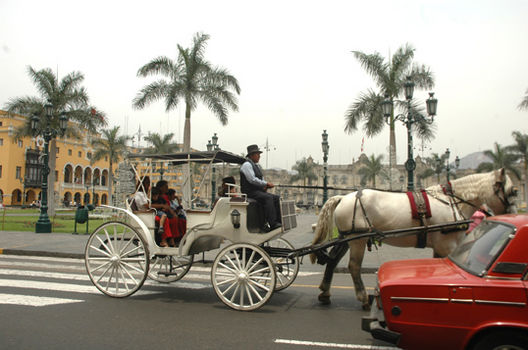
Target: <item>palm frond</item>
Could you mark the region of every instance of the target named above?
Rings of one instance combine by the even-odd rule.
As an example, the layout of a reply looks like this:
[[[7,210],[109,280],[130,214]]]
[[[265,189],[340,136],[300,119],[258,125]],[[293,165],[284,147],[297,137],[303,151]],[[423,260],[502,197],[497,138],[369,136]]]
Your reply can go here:
[[[142,88],[140,92],[136,96],[133,101],[133,107],[137,109],[142,109],[148,104],[163,98],[166,94],[168,89],[170,89],[170,85],[166,82],[162,80],[157,81],[152,83]]]
[[[175,63],[169,58],[164,56],[159,57],[155,58],[148,63],[143,66],[138,70],[137,75],[139,77],[146,77],[150,75],[154,75],[161,74],[168,77],[172,77],[177,67]]]
[[[369,89],[366,93],[361,93],[360,95],[348,109],[345,115],[345,132],[351,133],[357,130],[359,122],[364,122],[364,129],[368,137],[375,135],[381,131],[384,125],[384,118],[381,107],[381,103],[384,99],[384,97]]]
[[[388,65],[384,62],[384,58],[378,53],[370,54],[366,54],[360,51],[352,51],[355,57],[360,63],[361,65],[367,72],[375,81],[378,87],[382,87],[388,79]]]
[[[523,99],[518,106],[518,109],[523,110],[528,110],[528,89],[526,90],[526,94],[523,98]]]
[[[37,89],[46,100],[50,100],[54,96],[54,92],[57,84],[55,76],[51,69],[47,68],[39,71],[35,71],[31,66],[28,66],[28,73],[34,84]]]

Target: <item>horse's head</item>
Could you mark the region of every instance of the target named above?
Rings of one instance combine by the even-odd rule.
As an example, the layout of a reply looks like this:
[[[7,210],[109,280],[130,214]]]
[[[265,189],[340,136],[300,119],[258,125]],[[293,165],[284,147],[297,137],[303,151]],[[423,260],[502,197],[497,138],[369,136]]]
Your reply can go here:
[[[517,211],[516,204],[517,188],[513,186],[511,179],[506,173],[504,168],[500,169],[492,172],[494,179],[493,189],[494,195],[485,202],[492,210],[495,214],[512,213],[516,213]]]

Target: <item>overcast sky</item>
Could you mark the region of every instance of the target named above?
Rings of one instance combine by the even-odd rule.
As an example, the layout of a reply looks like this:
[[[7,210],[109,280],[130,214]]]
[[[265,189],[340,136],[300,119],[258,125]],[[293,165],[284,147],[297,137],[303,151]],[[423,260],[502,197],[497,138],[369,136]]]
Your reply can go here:
[[[37,93],[27,74],[28,64],[37,70],[49,67],[58,72],[59,78],[73,71],[82,71],[92,104],[107,113],[111,127],[118,124],[124,132],[136,133],[140,124],[142,132],[175,133],[177,142],[183,141],[184,108],[166,113],[160,101],[140,111],[132,109],[131,101],[140,89],[151,80],[135,76],[139,67],[158,56],[177,57],[177,43],[188,48],[196,31],[211,35],[205,55],[211,63],[227,68],[239,81],[242,91],[239,97],[239,112],[231,113],[226,128],[206,108],[198,108],[191,117],[191,147],[204,150],[208,140],[216,131],[221,148],[237,153],[244,152],[248,144],[256,143],[263,147],[268,139],[271,151],[261,157],[262,165],[290,169],[296,160],[309,156],[322,163],[321,132],[327,128],[330,146],[329,164],[347,164],[360,156],[363,130],[346,135],[344,113],[362,91],[376,86],[350,52],[356,50],[388,56],[404,43],[411,43],[416,49],[414,62],[428,64],[436,76],[435,95],[438,99],[437,138],[423,148],[415,137],[415,155],[443,153],[448,146],[453,157],[493,148],[494,141],[504,145],[512,143],[511,131],[527,132],[528,112],[516,109],[528,87],[528,19],[528,1],[513,0],[493,1],[286,1],[116,1],[0,0],[0,106],[4,107],[9,98]],[[388,135],[387,131],[374,138],[365,140],[364,149],[367,154],[384,154],[388,163]],[[406,128],[399,122],[396,129],[398,164],[406,160]],[[415,97],[425,102],[427,91],[415,90]]]

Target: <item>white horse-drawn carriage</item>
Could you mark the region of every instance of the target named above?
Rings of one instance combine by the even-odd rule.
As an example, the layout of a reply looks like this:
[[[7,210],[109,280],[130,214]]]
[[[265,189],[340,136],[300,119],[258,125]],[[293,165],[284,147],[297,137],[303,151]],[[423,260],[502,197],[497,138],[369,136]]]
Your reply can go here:
[[[147,277],[162,283],[177,282],[189,271],[197,254],[221,248],[214,259],[211,270],[211,282],[220,300],[233,309],[247,311],[257,309],[266,303],[274,291],[288,287],[296,277],[299,267],[299,258],[287,256],[293,248],[291,244],[280,236],[290,229],[296,227],[294,202],[281,202],[282,227],[268,232],[261,232],[262,216],[257,203],[248,199],[235,185],[235,190],[220,198],[211,210],[187,210],[187,229],[177,247],[160,247],[156,241],[155,212],[134,212],[128,200],[125,208],[111,207],[106,208],[121,214],[122,220],[106,222],[95,230],[88,239],[85,252],[86,269],[93,284],[104,294],[114,297],[127,297],[140,289]],[[172,166],[197,163],[211,167],[216,163],[241,164],[246,159],[226,151],[213,151],[169,154],[165,155],[135,155],[127,157],[138,182],[150,173],[156,163],[162,162]]]

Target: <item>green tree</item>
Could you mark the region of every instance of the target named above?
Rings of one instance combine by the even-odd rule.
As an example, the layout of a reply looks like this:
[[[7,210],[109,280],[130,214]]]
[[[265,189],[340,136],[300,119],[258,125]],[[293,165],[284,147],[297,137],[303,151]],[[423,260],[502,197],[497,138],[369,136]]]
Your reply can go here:
[[[522,100],[518,107],[521,110],[528,110],[528,90],[527,88],[525,95]]]
[[[391,59],[387,60],[379,53],[367,54],[360,51],[353,51],[354,56],[365,70],[373,79],[377,87],[377,91],[370,89],[360,94],[358,98],[351,104],[345,115],[346,124],[345,131],[351,133],[357,130],[360,122],[364,122],[363,129],[367,136],[371,137],[380,133],[385,125],[385,120],[380,103],[385,99],[385,94],[393,102],[404,94],[404,84],[408,76],[418,88],[429,89],[434,86],[434,78],[430,68],[424,65],[412,64],[415,49],[411,45],[407,44],[397,49]],[[390,134],[390,169],[396,164],[395,116],[394,111],[389,120]],[[424,122],[423,118],[417,118],[414,129],[418,136],[424,139],[431,139],[434,135],[434,130],[431,125]],[[415,115],[423,115],[423,109],[417,108],[418,104],[412,102],[411,112]],[[407,114],[407,104],[396,101],[395,112],[399,109]]]
[[[446,164],[447,156],[445,153],[441,155],[437,154],[438,153],[433,153],[431,156],[426,158],[425,161],[428,166],[432,171],[436,175],[438,184],[439,183],[441,183],[441,178],[440,180],[441,175],[446,169]]]
[[[492,160],[491,162],[484,162],[479,165],[476,170],[478,172],[485,172],[490,171],[495,169],[499,169],[503,168],[512,173],[519,179],[522,179],[519,170],[515,167],[515,163],[520,159],[518,154],[514,153],[511,147],[503,147],[495,141],[495,151],[491,150],[486,150],[482,153]]]
[[[140,77],[147,77],[151,75],[164,75],[168,80],[161,79],[143,87],[134,99],[132,104],[136,108],[141,109],[157,100],[164,99],[166,111],[170,111],[178,106],[181,101],[185,104],[184,152],[189,152],[191,140],[191,112],[195,110],[199,102],[204,103],[218,118],[224,126],[228,121],[228,110],[238,111],[238,103],[236,95],[241,93],[237,79],[225,69],[211,65],[204,57],[204,52],[209,35],[198,33],[194,35],[193,44],[190,48],[184,48],[178,44],[178,57],[176,61],[164,56],[155,58],[140,68],[136,74]]]
[[[525,201],[528,202],[528,186],[528,134],[523,134],[517,131],[513,131],[512,135],[515,141],[514,145],[510,146],[511,151],[518,155],[518,156],[523,162],[523,168],[525,179]]]
[[[382,163],[383,155],[376,156],[373,154],[369,157],[364,157],[361,162],[364,166],[359,169],[358,173],[361,177],[361,183],[365,184],[371,181],[373,188],[376,188],[376,176],[386,176]]]
[[[110,198],[110,203],[113,204],[113,164],[119,162],[123,157],[126,150],[126,143],[131,137],[124,135],[119,135],[119,126],[116,126],[111,129],[106,129],[102,130],[102,138],[93,140],[92,145],[96,150],[91,159],[92,164],[105,157],[107,157],[109,162],[109,176],[108,183]]]
[[[153,146],[146,150],[146,153],[151,154],[166,154],[176,152],[179,150],[177,143],[171,141],[174,136],[174,133],[169,133],[162,136],[157,133],[151,133],[149,132],[147,136],[144,137],[144,140],[151,144]]]
[[[290,177],[290,182],[293,182],[301,180],[303,181],[303,186],[306,186],[306,182],[308,181],[308,185],[311,185],[312,181],[317,179],[317,175],[315,173],[316,164],[309,160],[305,158],[301,160],[297,161],[295,165],[291,168],[298,173]]]
[[[39,96],[29,96],[10,98],[5,107],[9,113],[17,113],[28,117],[26,123],[15,132],[17,137],[43,135],[44,130],[49,126],[53,130],[59,130],[59,116],[64,113],[69,120],[76,123],[69,123],[66,133],[67,136],[77,138],[81,137],[79,125],[83,128],[87,128],[91,132],[96,132],[98,128],[106,125],[106,118],[103,112],[97,112],[93,106],[89,106],[89,99],[85,88],[81,86],[84,78],[83,74],[79,72],[72,72],[63,77],[60,81],[49,67],[38,71],[28,66],[28,74],[38,92]],[[54,215],[56,202],[54,194],[56,159],[56,141],[54,137],[50,140],[48,164],[50,169],[48,180],[48,211],[50,216]],[[36,132],[31,129],[30,116],[37,115],[40,119]],[[52,115],[50,119],[46,118],[45,107],[48,103],[52,105]]]

